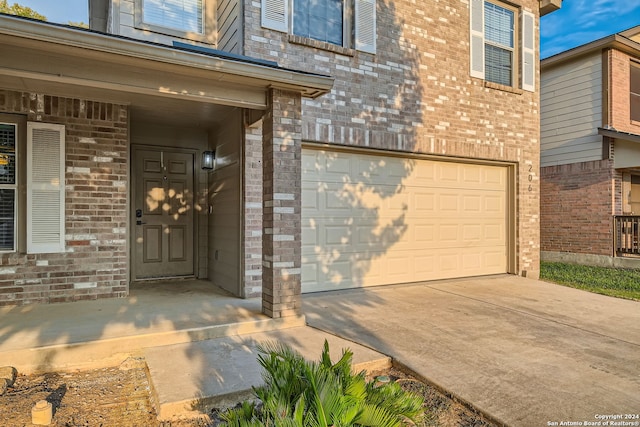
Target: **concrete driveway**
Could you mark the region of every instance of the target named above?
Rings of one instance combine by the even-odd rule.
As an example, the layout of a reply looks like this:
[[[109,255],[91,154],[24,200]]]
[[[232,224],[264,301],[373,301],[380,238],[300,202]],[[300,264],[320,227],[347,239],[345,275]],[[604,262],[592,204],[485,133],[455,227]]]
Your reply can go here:
[[[488,277],[310,294],[304,296],[304,312],[310,325],[375,349],[390,356],[418,374],[479,409],[501,423],[512,426],[548,426],[571,422],[575,425],[640,425],[640,419],[625,419],[625,414],[640,416],[640,303],[603,296],[534,280],[505,275]],[[611,416],[622,416],[616,422],[624,421],[636,424],[607,424]]]

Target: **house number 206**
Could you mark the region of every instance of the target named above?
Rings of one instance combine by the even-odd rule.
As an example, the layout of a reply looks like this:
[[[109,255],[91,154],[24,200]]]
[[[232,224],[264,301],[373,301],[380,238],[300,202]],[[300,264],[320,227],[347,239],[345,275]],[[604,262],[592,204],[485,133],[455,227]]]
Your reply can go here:
[[[529,165],[529,168],[528,173],[529,171],[528,180],[531,183],[533,180],[533,176],[532,172],[533,166],[531,165]],[[533,191],[532,190],[532,186],[533,185],[529,184],[528,189],[529,192]]]

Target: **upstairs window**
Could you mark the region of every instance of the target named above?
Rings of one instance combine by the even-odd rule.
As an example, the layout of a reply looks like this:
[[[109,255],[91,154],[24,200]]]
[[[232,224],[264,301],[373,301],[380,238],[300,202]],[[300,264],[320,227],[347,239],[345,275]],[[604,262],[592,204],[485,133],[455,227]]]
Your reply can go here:
[[[342,0],[328,0],[321,2],[314,0],[294,0],[293,5],[293,34],[342,46],[343,45],[344,15],[344,5]]]
[[[485,80],[496,83],[509,86],[513,85],[514,64],[515,48],[514,44],[515,24],[515,13],[514,11],[490,2],[485,2],[484,7],[484,11],[485,21],[484,25],[485,45]]]
[[[214,1],[210,0],[135,0],[135,26],[140,29],[185,39],[215,44],[216,40],[215,27],[215,16]]]
[[[630,119],[634,121],[640,122],[640,64],[632,62],[630,68]]]
[[[202,0],[143,0],[142,8],[143,14],[143,22],[149,24],[173,29],[186,32],[190,32],[202,34],[204,33]]]
[[[262,26],[271,29],[349,49],[354,49],[370,53],[376,53],[376,0],[262,0],[261,18]]]
[[[531,13],[494,0],[471,0],[470,7],[470,72],[471,76],[504,86],[520,88],[529,91],[535,91],[535,16]]]

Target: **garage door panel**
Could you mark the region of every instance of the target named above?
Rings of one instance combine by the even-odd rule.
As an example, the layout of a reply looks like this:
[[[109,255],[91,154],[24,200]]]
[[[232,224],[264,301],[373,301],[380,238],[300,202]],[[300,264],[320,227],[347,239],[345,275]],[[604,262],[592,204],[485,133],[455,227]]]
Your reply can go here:
[[[301,228],[302,242],[302,251],[310,250],[312,254],[315,248],[320,244],[319,234],[318,233],[320,228],[313,225],[305,225],[304,222]],[[310,222],[315,222],[314,220]]]
[[[417,277],[434,277],[437,271],[436,266],[437,262],[437,258],[436,254],[432,254],[426,255],[419,254],[414,257],[415,263],[415,273]]]
[[[319,197],[319,193],[316,188],[312,185],[311,186],[307,184],[307,185],[302,187],[302,208],[309,212],[318,212],[320,204]]]
[[[506,195],[507,171],[504,167],[367,155],[304,149],[303,154],[303,231],[302,235],[303,269],[303,292],[439,279],[506,272],[507,259],[506,242],[507,202]]]
[[[404,253],[400,252],[398,253],[390,254],[384,258],[387,270],[387,275],[392,281],[400,283],[410,281],[413,275],[413,257],[404,255]]]
[[[504,213],[505,209],[505,202],[504,198],[499,195],[489,195],[484,197],[484,211],[489,213],[489,212],[498,214],[500,213]]]
[[[458,164],[452,163],[442,162],[437,165],[438,171],[438,175],[439,180],[452,183],[457,183],[460,181],[459,174],[460,169]]]
[[[440,212],[447,212],[445,213],[457,212],[459,209],[459,196],[456,194],[451,194],[441,193],[438,198],[438,207]]]
[[[483,169],[484,184],[485,184],[490,188],[500,191],[506,186],[506,177],[507,177],[505,168],[497,168],[486,169],[488,168]]]
[[[413,198],[414,202],[412,206],[411,212],[415,213],[416,216],[425,215],[430,213],[435,212],[436,201],[436,197],[435,193],[431,192],[426,192],[422,190],[416,190],[413,194]]]
[[[463,178],[462,178],[465,183],[471,183],[476,185],[482,183],[482,168],[474,165],[467,165],[467,167],[463,168],[462,173]]]
[[[481,213],[482,207],[482,196],[478,195],[468,195],[466,196],[462,196],[462,205],[464,212],[469,212],[475,214]]]

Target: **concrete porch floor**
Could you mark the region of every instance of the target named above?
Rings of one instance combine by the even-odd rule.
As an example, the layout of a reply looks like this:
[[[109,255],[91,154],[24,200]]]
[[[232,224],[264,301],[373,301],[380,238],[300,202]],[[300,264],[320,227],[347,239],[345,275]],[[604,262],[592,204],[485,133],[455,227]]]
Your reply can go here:
[[[177,280],[177,281],[137,283],[133,285],[129,297],[124,298],[43,305],[39,304],[0,308],[0,366],[11,365],[24,373],[61,369],[89,368],[112,365],[128,355],[139,355],[144,348],[197,341],[225,336],[267,331],[282,328],[304,326],[304,318],[271,319],[261,313],[261,302],[260,298],[246,299],[236,298],[208,281],[198,280]]]
[[[0,308],[0,366],[13,366],[22,374],[51,371],[85,369],[118,365],[129,357],[143,357],[147,365],[153,403],[160,419],[170,419],[177,416],[201,414],[211,407],[232,404],[251,397],[252,387],[262,383],[257,357],[259,344],[268,341],[279,341],[288,344],[308,359],[318,360],[325,340],[329,342],[332,358],[336,361],[345,347],[354,351],[354,369],[382,369],[391,365],[391,358],[358,344],[306,326],[304,316],[273,319],[261,314],[261,298],[243,299],[234,297],[207,281],[191,280],[135,284],[128,298]]]

